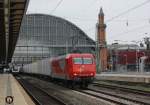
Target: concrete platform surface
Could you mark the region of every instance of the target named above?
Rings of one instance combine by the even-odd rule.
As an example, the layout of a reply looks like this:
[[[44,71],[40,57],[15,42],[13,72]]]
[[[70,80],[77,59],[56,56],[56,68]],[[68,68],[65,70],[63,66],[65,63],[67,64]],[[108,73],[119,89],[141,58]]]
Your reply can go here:
[[[0,105],[35,105],[28,95],[16,80],[11,74],[0,74]],[[9,104],[6,103],[5,98],[8,96],[12,96],[13,98],[13,103]]]
[[[120,81],[135,82],[146,83],[150,83],[150,74],[146,74],[136,73],[123,73],[125,74],[121,73],[120,74],[118,73],[100,73],[102,74],[97,74],[96,77],[97,80],[113,80]]]

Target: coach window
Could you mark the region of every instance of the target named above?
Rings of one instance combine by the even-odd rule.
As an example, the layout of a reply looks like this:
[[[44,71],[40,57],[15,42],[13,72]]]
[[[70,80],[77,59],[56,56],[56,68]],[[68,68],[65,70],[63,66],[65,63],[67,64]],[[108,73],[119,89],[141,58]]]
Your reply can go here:
[[[92,58],[83,58],[84,65],[85,64],[92,64],[93,62]]]
[[[74,63],[75,64],[82,64],[82,58],[75,58],[73,59]]]

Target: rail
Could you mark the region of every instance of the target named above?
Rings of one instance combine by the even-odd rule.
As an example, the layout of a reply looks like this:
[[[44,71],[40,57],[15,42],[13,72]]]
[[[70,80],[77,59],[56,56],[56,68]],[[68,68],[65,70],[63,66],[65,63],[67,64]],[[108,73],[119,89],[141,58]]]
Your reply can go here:
[[[30,96],[32,98],[36,105],[66,105],[63,101],[54,96],[52,96],[45,91],[47,90],[43,90],[43,89],[32,84],[27,81],[21,77],[20,76],[18,77],[19,76],[15,77],[16,79],[26,91]]]

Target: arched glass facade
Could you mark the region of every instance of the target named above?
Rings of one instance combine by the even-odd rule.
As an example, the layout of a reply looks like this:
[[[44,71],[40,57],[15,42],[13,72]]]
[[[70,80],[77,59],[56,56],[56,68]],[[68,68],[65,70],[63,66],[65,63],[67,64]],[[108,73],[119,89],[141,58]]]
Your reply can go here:
[[[61,18],[53,16],[41,14],[29,14],[25,16],[22,22],[22,24],[19,37],[15,51],[13,58],[13,61],[17,63],[24,63],[22,64],[30,63],[34,62],[34,61],[53,56],[61,55],[62,54],[69,53],[75,50],[81,52],[89,52],[94,53],[95,43],[92,39],[91,39],[80,29],[76,26],[70,22]]]

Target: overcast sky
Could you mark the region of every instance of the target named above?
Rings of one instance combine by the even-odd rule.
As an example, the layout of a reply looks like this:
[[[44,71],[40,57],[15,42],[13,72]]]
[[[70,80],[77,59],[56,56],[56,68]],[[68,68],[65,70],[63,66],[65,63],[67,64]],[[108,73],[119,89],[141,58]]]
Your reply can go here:
[[[119,17],[112,20],[109,20],[116,16],[128,10],[129,9],[134,7],[148,0],[63,0],[56,10],[54,12],[54,10],[56,6],[61,0],[30,0],[29,7],[27,13],[42,13],[62,17],[70,21],[75,24],[83,30],[90,37],[95,40],[95,31],[96,33],[95,25],[97,22],[98,14],[101,6],[103,9],[105,16],[105,22],[107,26],[106,32],[107,38],[107,42],[110,43],[114,42],[114,40],[121,40],[120,43],[126,43],[125,41],[131,42],[133,40],[142,40],[144,36],[149,36],[150,38],[150,2],[131,11]]]

